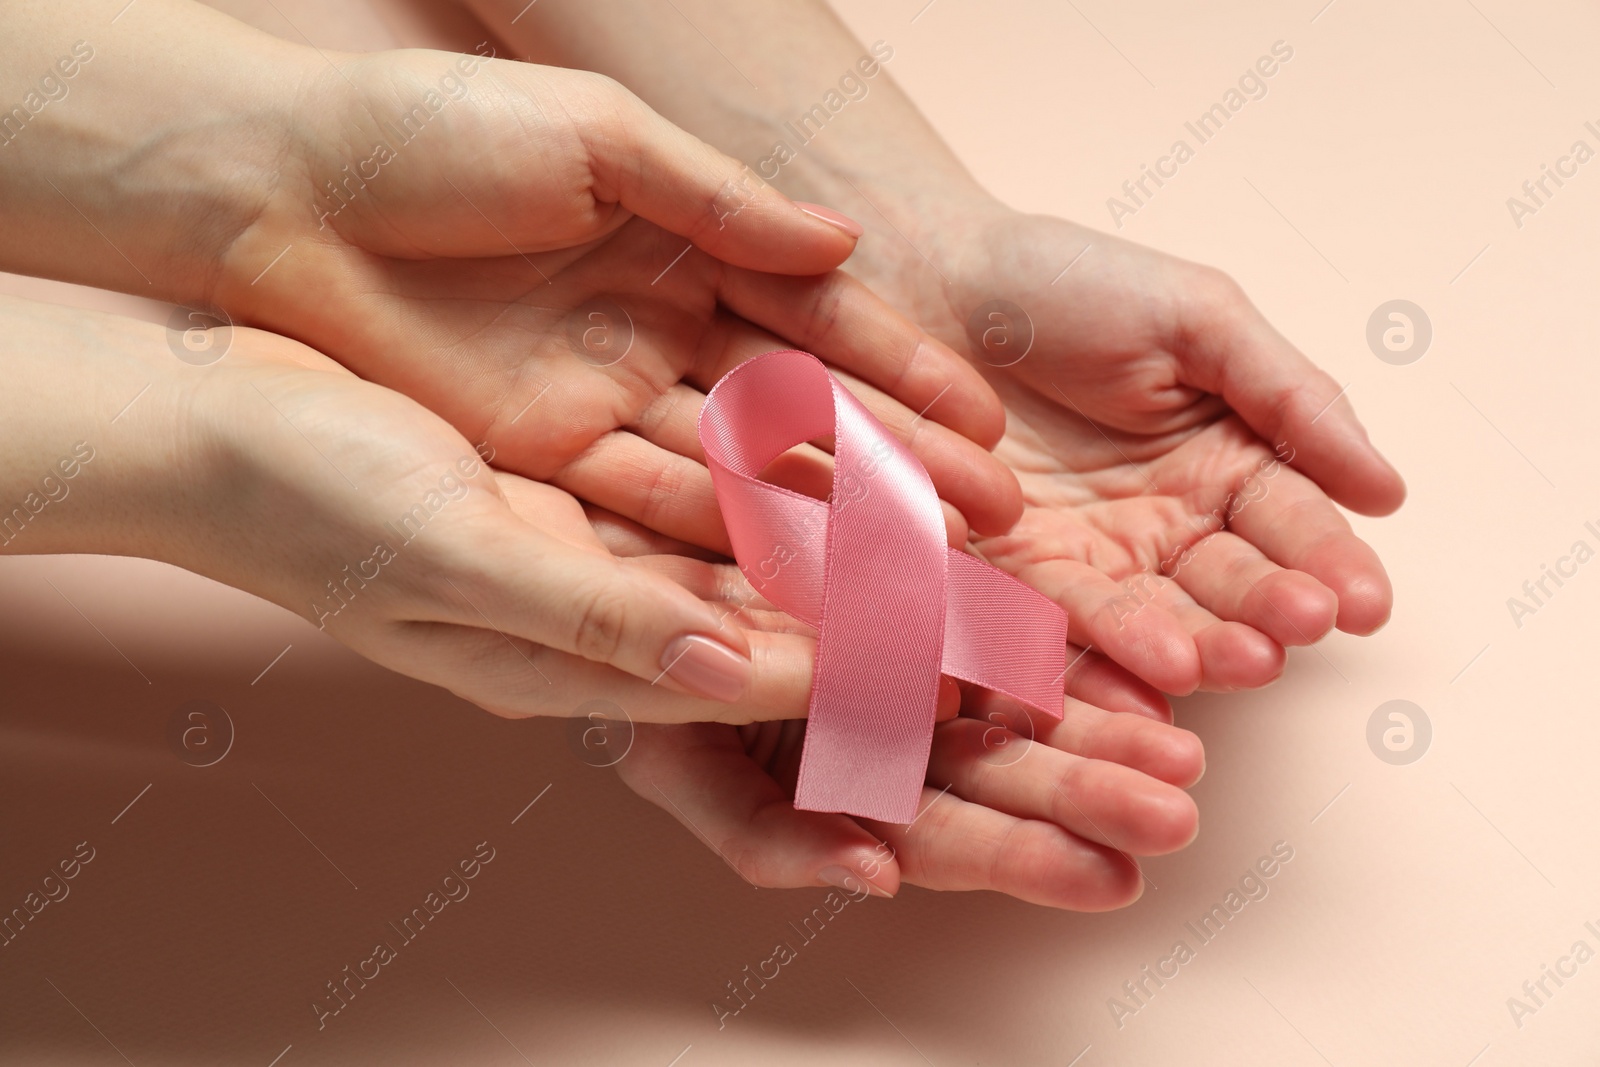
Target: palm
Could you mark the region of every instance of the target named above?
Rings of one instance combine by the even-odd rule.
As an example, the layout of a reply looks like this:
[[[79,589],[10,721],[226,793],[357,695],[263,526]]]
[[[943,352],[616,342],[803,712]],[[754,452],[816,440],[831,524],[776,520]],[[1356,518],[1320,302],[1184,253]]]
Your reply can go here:
[[[879,243],[880,258],[856,268],[953,345],[964,340],[1007,405],[1009,431],[996,453],[1019,474],[1027,506],[1015,530],[977,543],[994,562],[1042,589],[1067,607],[1074,640],[1097,647],[1148,681],[1170,692],[1261,685],[1282,671],[1285,645],[1311,644],[1333,626],[1368,633],[1387,617],[1391,595],[1381,565],[1327,498],[1371,514],[1394,509],[1404,492],[1398,478],[1369,444],[1336,385],[1277,335],[1222,274],[1054,219],[992,212],[963,232],[951,219],[951,238],[967,240],[947,256],[949,283]]]
[[[213,296],[240,316],[313,345],[366,378],[406,394],[442,416],[504,469],[554,484],[681,540],[725,551],[709,477],[699,462],[694,423],[704,392],[734,364],[773,347],[806,347],[852,378],[852,387],[885,422],[910,437],[920,412],[952,386],[913,441],[946,499],[982,529],[1014,519],[1019,501],[1002,468],[952,428],[990,443],[1000,435],[1001,409],[975,373],[833,266],[849,251],[849,239],[764,189],[728,205],[718,169],[734,165],[647,112],[628,113],[604,78],[513,63],[486,64],[469,95],[450,106],[355,192],[337,200],[326,191],[348,181],[349,148],[393,136],[376,118],[429,85],[455,56],[419,52],[379,54],[324,74],[298,121],[300,136],[260,214],[229,248]]]
[[[1067,678],[1064,721],[1036,727],[1025,709],[996,695],[945,686],[919,815],[909,827],[794,809],[792,798],[806,726],[802,719],[734,727],[715,724],[637,725],[629,754],[616,768],[635,793],[665,808],[704,839],[739,874],[758,886],[817,885],[820,871],[848,872],[854,892],[865,882],[891,895],[903,881],[939,889],[995,889],[1032,902],[1078,910],[1101,910],[1129,904],[1142,890],[1136,857],[1166,853],[1188,844],[1196,830],[1196,809],[1183,790],[1200,775],[1204,760],[1196,737],[1171,726],[1163,698],[1098,656],[1080,658]],[[646,555],[639,562],[670,575],[704,597],[719,597],[757,629],[803,637],[811,632],[759,600],[733,566]],[[615,530],[609,518],[598,525],[612,550],[625,554],[651,551],[651,537]]]
[[[1267,445],[1233,416],[1167,434],[1141,435],[1098,425],[1015,384],[1008,388],[1012,425],[997,454],[1018,472],[1026,503],[1023,519],[1010,533],[978,542],[989,560],[1046,592],[1067,607],[1073,640],[1098,648],[1166,691],[1184,692],[1198,682],[1211,690],[1256,686],[1276,676],[1283,666],[1282,645],[1310,644],[1332,626],[1335,607],[1332,594],[1308,576],[1272,570],[1252,576],[1234,568],[1235,580],[1253,581],[1231,611],[1213,612],[1220,572],[1235,563],[1241,548],[1234,535],[1218,532],[1267,499],[1283,469]]]
[[[470,260],[410,261],[346,249],[328,253],[346,259],[343,291],[282,323],[266,320],[331,353],[362,375],[410,395],[440,414],[504,469],[556,485],[681,540],[726,551],[709,477],[699,461],[694,422],[705,391],[732,365],[783,344],[778,333],[869,379],[889,382],[915,342],[896,350],[859,345],[847,333],[830,342],[810,310],[826,298],[869,300],[846,275],[799,280],[731,271],[702,253],[686,255],[661,277],[687,243],[643,220],[634,220],[580,251]],[[948,500],[986,525],[995,509],[982,485],[939,459],[953,454],[966,464],[987,465],[980,449],[941,426],[932,426],[922,450]],[[887,423],[909,426],[915,413],[865,382],[855,379],[854,388]],[[938,374],[938,359],[913,369],[900,393],[914,399],[919,376]],[[727,309],[745,299],[741,306],[773,328],[758,327]],[[294,270],[282,268],[284,287],[304,287]]]

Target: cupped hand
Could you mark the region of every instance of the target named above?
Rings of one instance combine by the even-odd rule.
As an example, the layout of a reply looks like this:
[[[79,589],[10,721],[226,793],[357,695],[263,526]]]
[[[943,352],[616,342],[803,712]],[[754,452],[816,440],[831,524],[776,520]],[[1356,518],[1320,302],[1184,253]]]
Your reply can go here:
[[[726,552],[728,546],[693,427],[705,391],[737,362],[773,348],[804,347],[831,364],[876,414],[915,448],[950,506],[951,527],[997,532],[1014,522],[1022,504],[1013,478],[986,450],[1003,432],[1003,412],[989,387],[954,352],[902,318],[835,266],[854,248],[853,234],[789,202],[738,164],[665,122],[613,81],[583,72],[420,50],[348,57],[308,74],[279,156],[277,186],[224,254],[210,296],[234,316],[307,342],[368,379],[399,390],[440,414],[503,469],[546,481],[686,542]]]
[[[946,285],[887,241],[865,250],[851,267],[945,341],[967,344],[1008,407],[1008,431],[997,452],[1019,475],[1027,505],[1021,522],[1005,535],[976,541],[984,557],[1054,597],[1069,613],[1071,639],[1095,648],[1168,693],[1260,686],[1282,672],[1285,646],[1312,644],[1334,627],[1364,635],[1385,623],[1393,594],[1381,563],[1334,504],[1372,516],[1393,511],[1405,497],[1401,478],[1372,445],[1339,386],[1270,326],[1231,280],[1219,272],[1056,219],[966,204],[947,222]]]
[[[649,567],[612,557],[592,531],[577,500],[559,489],[487,467],[459,431],[402,394],[368,382],[306,346],[263,331],[239,329],[226,358],[209,367],[169,369],[162,382],[177,374],[176,401],[185,453],[201,458],[182,490],[161,504],[160,530],[146,537],[141,551],[258,594],[302,615],[360,653],[393,670],[442,686],[502,716],[570,715],[589,700],[606,699],[638,709],[642,720],[745,722],[804,715],[814,648],[808,638],[779,632],[746,634],[719,604],[706,602]],[[146,348],[166,349],[157,330],[135,323]]]
[[[1197,809],[1185,790],[1201,776],[1205,758],[1197,736],[1170,725],[1170,710],[1160,694],[1101,657],[1073,650],[1063,720],[1048,720],[999,695],[945,681],[920,812],[908,826],[794,809],[793,795],[806,726],[802,718],[745,725],[639,723],[617,771],[635,793],[666,810],[717,853],[739,876],[760,887],[787,888],[821,885],[891,896],[905,883],[941,890],[994,890],[1031,902],[1070,910],[1095,911],[1125,906],[1139,897],[1144,885],[1136,857],[1169,853],[1187,845],[1198,831]],[[622,519],[589,511],[607,546],[738,614],[752,633],[775,631],[810,641],[815,632],[774,609],[750,588],[736,566],[662,553],[661,539]],[[620,710],[639,719],[625,702]]]

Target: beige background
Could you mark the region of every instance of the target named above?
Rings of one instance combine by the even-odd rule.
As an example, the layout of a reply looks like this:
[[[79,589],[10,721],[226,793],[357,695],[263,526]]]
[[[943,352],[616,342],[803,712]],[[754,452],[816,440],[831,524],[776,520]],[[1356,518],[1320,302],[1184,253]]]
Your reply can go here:
[[[897,901],[853,904],[720,1033],[709,1005],[823,897],[824,891],[753,891],[662,813],[570,754],[561,723],[509,723],[366,664],[281,610],[175,570],[134,560],[0,559],[0,907],[8,911],[83,839],[97,857],[0,957],[0,1060],[7,1062],[237,1064],[427,1063],[792,1064],[1579,1064],[1600,1051],[1600,962],[1590,961],[1518,1029],[1505,1002],[1600,921],[1593,646],[1600,562],[1587,565],[1518,629],[1505,602],[1600,520],[1595,454],[1595,235],[1600,234],[1600,160],[1589,164],[1518,230],[1504,203],[1520,186],[1600,120],[1599,17],[1591,5],[1475,0],[1170,3],[981,4],[968,0],[847,0],[839,7],[861,36],[894,44],[892,71],[991,188],[1018,205],[1110,226],[1105,202],[1280,39],[1295,57],[1121,232],[1234,272],[1276,323],[1338,378],[1413,488],[1397,518],[1358,522],[1394,575],[1398,607],[1384,632],[1293,653],[1285,679],[1263,692],[1179,701],[1178,718],[1207,742],[1201,837],[1185,852],[1147,865],[1153,886],[1132,909],[1106,916],[1060,915],[988,894],[936,895],[909,887]],[[308,1002],[483,839],[498,855],[456,903],[319,1034]],[[1252,903],[1119,1030],[1106,1001],[1162,955],[1278,840],[1295,849],[1264,900]],[[324,44],[346,48],[420,42],[436,30],[399,8],[276,2]],[[171,710],[192,698],[218,702],[238,727],[233,751],[205,770],[181,764],[164,737]],[[1423,306],[1436,335],[1421,361],[1396,367],[1377,360],[1363,337],[1370,312],[1393,297]],[[1424,758],[1394,767],[1368,750],[1367,718],[1391,698],[1416,702],[1434,727]],[[288,36],[272,3],[231,5]],[[83,296],[26,282],[51,300]]]

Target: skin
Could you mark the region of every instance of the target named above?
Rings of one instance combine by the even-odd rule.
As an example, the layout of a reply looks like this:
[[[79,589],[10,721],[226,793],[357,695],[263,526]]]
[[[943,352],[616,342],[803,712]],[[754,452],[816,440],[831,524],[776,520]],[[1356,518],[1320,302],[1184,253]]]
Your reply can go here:
[[[774,181],[787,192],[846,211],[868,227],[848,266],[891,304],[982,366],[1006,405],[1006,433],[997,450],[1023,484],[1024,514],[1017,528],[974,540],[977,552],[1056,598],[1069,612],[1072,638],[1118,665],[1122,685],[1141,682],[1171,693],[1263,686],[1282,673],[1286,646],[1312,643],[1333,628],[1370,634],[1388,619],[1393,593],[1381,564],[1334,504],[1368,515],[1388,514],[1404,500],[1404,483],[1369,441],[1337,384],[1277,333],[1226,275],[1061,220],[1017,213],[983,191],[882,69],[869,78],[857,64],[868,52],[819,0],[764,0],[732,6],[697,0],[665,6],[629,0],[539,4],[522,15],[510,0],[471,0],[466,4],[521,55],[611,73],[674,122],[755,166],[770,158],[785,121],[806,112],[847,73],[871,91],[784,165]],[[861,827],[897,846],[890,876],[941,889],[990,888],[1057,906],[1087,909],[1128,903],[1136,886],[1096,878],[1104,869],[1078,849],[1097,840],[1092,827],[1051,822],[1025,793],[979,789],[979,753],[930,765],[930,783],[951,791],[910,829]],[[847,843],[848,830],[759,802],[781,784],[752,740],[743,762],[711,728],[676,726],[642,736],[623,775],[642,795],[705,828],[724,853],[750,856],[742,866],[758,885],[794,885],[827,857],[861,869],[866,844]],[[1027,356],[1006,368],[1011,353],[980,348],[966,325],[975,309],[998,294],[1023,308],[1036,334]],[[1170,723],[1167,705],[1148,688],[1146,702],[1099,704],[1150,715],[1148,743],[1186,771],[1163,780],[1187,784],[1199,775],[1204,757]],[[1135,825],[1154,797],[1147,775],[1108,784],[1098,825]],[[737,44],[737,66],[760,72],[758,90],[700,35]],[[1040,880],[1085,891],[1053,896],[1040,890]],[[1204,520],[1221,511],[1227,529],[1212,533]],[[962,713],[982,715],[983,701],[970,701]]]
[[[618,560],[598,542],[575,498],[553,487],[488,467],[450,424],[400,393],[372,384],[304,345],[265,331],[237,328],[225,359],[203,368],[173,358],[165,328],[135,320],[0,298],[0,358],[13,385],[0,401],[8,431],[0,450],[0,500],[7,501],[6,553],[92,552],[157,558],[240,588],[297,612],[370,659],[510,717],[569,714],[586,699],[610,699],[667,722],[715,720],[737,723],[804,713],[814,641],[777,630],[744,634],[725,624],[726,612],[639,561]],[[626,605],[668,625],[738,636],[758,666],[750,691],[735,704],[704,700],[677,689],[652,663],[630,673],[623,643],[632,620],[607,615]],[[69,477],[56,467],[78,438],[94,453]]]
[[[634,710],[646,741],[631,776],[665,753],[659,779],[739,857],[735,867],[762,884],[812,885],[841,867],[890,893],[905,879],[954,888],[994,887],[1065,908],[1124,904],[1141,884],[1127,853],[1167,852],[1194,837],[1195,811],[1182,789],[1200,773],[1194,737],[1163,726],[1161,697],[1091,654],[1069,675],[1069,727],[1053,731],[999,718],[975,739],[966,723],[944,724],[934,746],[953,787],[908,829],[794,811],[784,793],[800,735],[790,726],[735,733],[734,726],[804,714],[814,637],[753,600],[730,565],[707,558],[727,542],[710,509],[691,426],[703,389],[739,359],[787,341],[823,355],[926,463],[947,500],[951,542],[1010,527],[1022,507],[1014,478],[981,449],[1001,435],[1004,412],[970,366],[832,269],[855,243],[759,184],[727,200],[744,169],[671,129],[605,78],[499,63],[477,68],[470,88],[340,207],[321,195],[352,160],[367,160],[375,122],[461,61],[438,52],[333,57],[262,38],[187,4],[145,0],[78,84],[72,106],[31,122],[0,169],[10,269],[226,308],[231,318],[300,339],[239,327],[222,361],[199,369],[171,358],[168,334],[144,325],[8,305],[18,368],[31,352],[69,352],[88,362],[29,362],[26,373],[54,402],[11,414],[56,417],[4,464],[12,475],[38,467],[83,401],[66,382],[92,380],[105,413],[150,386],[116,427],[129,438],[100,465],[91,506],[55,513],[12,550],[124,552],[171,560],[296,609],[370,657],[506,714],[566,714],[598,694]],[[684,630],[722,635],[753,662],[745,697],[718,705],[673,691],[651,661],[665,639]],[[326,584],[371,555],[374,536],[461,471],[428,529],[332,613]],[[568,321],[602,291],[629,309],[638,336],[626,359],[603,367],[573,349]],[[61,12],[41,4],[17,12],[1,45],[20,68],[52,61],[46,42],[72,38]],[[784,472],[795,485],[815,484],[826,453],[807,452]],[[511,405],[522,398],[548,403],[540,419],[520,422]],[[758,807],[774,833],[734,841]],[[607,547],[624,527],[653,545]],[[949,718],[964,698],[948,685],[940,703]],[[700,780],[707,759],[737,762]],[[506,470],[471,467],[480,451]],[[572,490],[590,498],[588,527]]]
[[[802,344],[833,364],[888,426],[910,441],[947,500],[951,539],[962,542],[970,525],[996,533],[1014,523],[1022,505],[1014,477],[984,448],[1001,434],[1003,410],[971,367],[833,267],[851,252],[854,236],[742,177],[743,167],[665,122],[618,85],[599,75],[424,50],[337,57],[281,42],[183,0],[150,0],[72,77],[77,91],[30,122],[3,150],[0,215],[19,237],[0,253],[0,267],[222,308],[228,318],[288,335],[431,410],[498,468],[575,494],[708,551],[729,549],[692,427],[705,390],[737,362],[773,348]],[[587,583],[570,581],[563,557],[528,556],[524,590],[555,617],[576,610],[582,639],[549,643],[650,682],[659,679],[681,636],[705,636],[732,651],[745,693],[765,693],[763,671],[787,680],[810,669],[807,659],[754,658],[740,629],[668,579],[628,584],[602,568]],[[7,63],[50,70],[55,42],[72,39],[78,22],[70,10],[35,4],[13,13]],[[941,422],[915,415],[944,389],[960,398]],[[826,454],[813,449],[796,461],[792,477],[824,466]],[[209,47],[192,56],[189,35],[204,34]],[[316,619],[310,598],[291,605]]]
[[[185,567],[297,611],[367,657],[509,717],[568,713],[597,697],[631,710],[640,754],[620,767],[627,781],[667,789],[744,875],[760,883],[805,884],[843,856],[851,875],[890,895],[948,849],[960,849],[968,888],[1000,886],[1026,900],[1092,910],[1132,899],[1142,885],[1130,856],[1170,852],[1193,839],[1197,812],[1183,788],[1198,777],[1201,755],[1194,736],[1159,723],[1165,702],[1118,669],[1086,657],[1068,677],[1066,718],[1035,730],[1026,711],[997,697],[945,687],[930,773],[954,780],[947,796],[928,789],[924,815],[908,828],[794,810],[791,802],[816,633],[760,600],[734,565],[689,558],[655,532],[555,488],[483,465],[465,437],[413,400],[361,379],[315,350],[270,332],[239,328],[223,361],[199,367],[172,358],[167,330],[147,322],[0,298],[0,359],[15,387],[0,397],[0,416],[11,430],[0,444],[0,498],[37,512],[8,535],[7,552],[139,554]],[[738,620],[758,669],[752,691],[732,705],[700,699],[602,663],[594,650],[616,632],[584,609],[577,588],[604,582],[689,595],[715,620]],[[759,834],[801,824],[817,851],[766,849]],[[432,495],[438,506],[413,540],[396,536],[395,519]],[[79,432],[93,452],[70,477],[57,466]],[[552,589],[529,560],[542,560],[568,584]],[[710,761],[726,772],[698,782],[682,778]],[[964,699],[970,713],[987,702],[987,724],[955,713]],[[727,818],[735,792],[749,821]],[[385,559],[372,550],[376,540],[393,549]]]
[[[946,890],[992,889],[1047,907],[1098,912],[1136,901],[1144,887],[1136,857],[1167,854],[1191,843],[1198,831],[1198,809],[1185,791],[1204,773],[1203,749],[1196,735],[1170,725],[1170,709],[1161,695],[1106,659],[1070,647],[1064,713],[1060,722],[1041,717],[1005,697],[945,681],[930,763],[918,817],[905,826],[829,813],[798,811],[792,801],[805,731],[802,719],[737,726],[635,724],[632,747],[616,769],[628,786],[671,812],[711,846],[736,873],[758,887],[793,887],[822,883],[892,897],[904,883]],[[770,608],[731,564],[705,564],[662,552],[661,536],[591,507],[593,529],[614,553],[638,559],[761,625],[814,636],[809,628]]]
[[[989,264],[984,275],[1014,279],[1016,302],[1030,311],[1038,352],[1007,368],[985,368],[1008,408],[1008,431],[997,453],[1020,475],[1027,504],[1021,524],[1005,534],[976,542],[986,557],[1054,597],[1068,610],[1074,639],[1097,647],[1167,693],[1255,688],[1282,673],[1285,646],[1310,645],[1334,628],[1369,635],[1388,621],[1393,591],[1376,553],[1356,536],[1334,502],[1366,514],[1388,514],[1403,500],[1404,484],[1369,442],[1337,385],[1272,329],[1226,276],[1071,224],[1004,212],[990,219],[969,255]],[[954,337],[958,309],[979,304],[976,283],[948,296],[942,317],[929,310],[924,320],[935,333]],[[1053,287],[1045,264],[1085,257]]]

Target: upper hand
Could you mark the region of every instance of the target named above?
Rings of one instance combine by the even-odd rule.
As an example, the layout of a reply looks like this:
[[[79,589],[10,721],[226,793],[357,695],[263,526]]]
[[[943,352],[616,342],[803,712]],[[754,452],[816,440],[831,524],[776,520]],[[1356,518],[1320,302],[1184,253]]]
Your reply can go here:
[[[952,534],[964,540],[965,524],[996,533],[1020,514],[1020,495],[1009,472],[986,451],[1002,433],[1004,415],[996,397],[969,365],[833,267],[853,249],[853,236],[795,206],[734,161],[670,125],[611,80],[589,73],[436,52],[408,51],[347,58],[307,76],[278,165],[279,186],[226,251],[211,296],[234,315],[312,344],[369,380],[394,387],[435,410],[504,469],[553,484],[690,544],[728,550],[693,427],[705,391],[738,362],[775,347],[802,347],[830,363],[890,429],[911,442],[949,504]],[[432,91],[440,110],[421,109],[412,141],[402,142],[394,117]],[[458,92],[442,95],[445,76]]]

